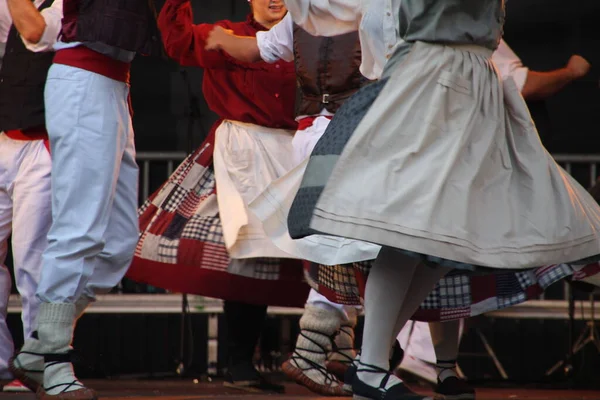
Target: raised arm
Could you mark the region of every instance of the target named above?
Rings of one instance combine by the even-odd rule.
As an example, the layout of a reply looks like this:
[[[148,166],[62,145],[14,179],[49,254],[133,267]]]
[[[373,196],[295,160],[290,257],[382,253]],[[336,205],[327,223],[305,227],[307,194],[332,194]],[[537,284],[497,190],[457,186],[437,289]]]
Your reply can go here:
[[[229,63],[227,57],[221,51],[210,51],[205,49],[207,37],[216,25],[212,24],[193,24],[193,16],[190,0],[167,0],[160,13],[158,19],[158,26],[161,32],[166,52],[169,56],[180,64],[186,66],[196,66],[204,68],[219,68],[226,67]]]
[[[240,61],[249,63],[252,62],[256,62],[261,60],[260,52],[257,45],[257,41],[256,37],[248,36],[236,36],[231,30],[227,30],[219,26],[215,26],[213,30],[209,34],[206,43],[205,49],[209,51],[212,50],[220,50],[225,52],[234,58]]]
[[[590,66],[586,60],[579,56],[572,56],[568,63],[564,68],[560,68],[552,71],[544,72],[533,71],[524,66],[519,58],[506,43],[502,40],[498,48],[492,58],[503,77],[513,77],[524,98],[528,100],[539,100],[547,98],[559,91],[571,82],[586,75],[589,70]]]
[[[31,0],[7,0],[8,8],[14,25],[21,37],[25,45],[29,50],[34,52],[51,51],[55,43],[60,32],[63,13],[62,8],[62,0],[55,0],[50,7],[40,11],[36,8]]]
[[[216,26],[209,35],[206,48],[210,50],[220,50],[224,51],[234,58],[244,62],[254,62],[262,60],[273,63],[281,59],[289,62],[294,59],[293,46],[293,23],[290,15],[288,13],[283,19],[269,30],[257,32],[256,37],[235,36],[232,32]]]
[[[316,36],[334,36],[358,30],[362,13],[362,2],[366,0],[284,0],[289,13],[291,14],[293,21],[305,30]]]
[[[546,98],[558,92],[570,83],[585,76],[588,72],[590,68],[590,64],[582,57],[574,54],[569,60],[566,66],[562,68],[547,72],[529,71],[522,93],[524,98],[530,100],[538,100]]]

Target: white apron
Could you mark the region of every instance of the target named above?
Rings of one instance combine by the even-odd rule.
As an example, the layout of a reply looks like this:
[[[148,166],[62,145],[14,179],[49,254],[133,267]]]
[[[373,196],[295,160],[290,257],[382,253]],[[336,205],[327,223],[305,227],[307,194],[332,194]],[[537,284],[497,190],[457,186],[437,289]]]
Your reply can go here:
[[[253,200],[274,180],[284,175],[294,167],[292,143],[293,131],[269,128],[235,121],[225,120],[217,129],[215,135],[214,164],[219,212],[222,223],[225,244],[232,259],[254,258],[259,257],[292,258],[288,254],[276,247],[266,235],[260,221],[252,213],[248,213],[247,205]]]
[[[328,125],[330,120],[324,117],[316,118],[312,126],[302,131],[297,132],[293,142],[296,160],[302,160],[302,162],[285,175],[271,183],[249,206],[250,211],[256,215],[263,224],[264,230],[275,245],[283,251],[291,255],[295,258],[303,259],[325,265],[336,265],[375,259],[381,247],[374,244],[337,237],[321,235],[313,235],[297,240],[292,239],[289,234],[287,220],[290,208],[301,182],[312,150]]]

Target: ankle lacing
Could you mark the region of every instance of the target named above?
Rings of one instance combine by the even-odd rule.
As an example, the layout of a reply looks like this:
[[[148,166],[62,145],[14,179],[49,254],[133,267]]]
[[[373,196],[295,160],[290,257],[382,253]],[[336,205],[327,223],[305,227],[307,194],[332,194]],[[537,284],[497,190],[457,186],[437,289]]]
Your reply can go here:
[[[70,363],[72,364],[81,362],[82,360],[79,354],[76,350],[72,349],[65,353],[47,353],[43,354],[45,364],[45,368],[53,367],[59,364],[66,363]],[[66,387],[60,393],[64,393],[74,386],[82,388],[86,388],[77,380],[70,382],[57,384],[50,387],[44,387],[44,391],[50,391],[59,387],[64,386]]]
[[[312,370],[317,370],[324,378],[324,385],[330,386],[334,383],[339,383],[336,377],[327,371],[325,367],[313,361],[298,353],[298,351],[305,351],[309,353],[327,355],[328,349],[312,338],[305,334],[308,333],[312,333],[327,337],[332,344],[333,342],[333,337],[325,334],[319,331],[308,329],[301,329],[299,335],[311,342],[320,349],[320,351],[304,348],[296,347],[289,360],[301,360],[308,364],[308,367],[302,367],[295,361],[295,366],[304,372]]]
[[[28,369],[24,368],[22,363],[20,362],[18,357],[20,354],[24,354],[42,357],[44,357],[44,354],[40,353],[25,351],[20,350],[17,354],[16,357],[13,358],[13,362],[17,368],[21,370],[26,373],[44,373],[44,370],[36,370]]]
[[[344,359],[340,360],[334,360],[343,364],[350,364],[354,361],[354,357],[351,356],[343,352],[352,352],[355,350],[354,347],[340,347],[333,339],[332,344],[332,352],[340,355]],[[348,336],[353,340],[354,329],[350,326],[341,326],[338,335],[342,335],[343,334]],[[349,342],[353,342],[350,339]]]
[[[366,364],[359,360],[359,364],[357,369],[357,373],[363,372],[370,373],[376,373],[385,374],[381,381],[378,389],[384,391],[382,392],[387,392],[386,386],[389,380],[394,374],[390,371],[371,364]]]

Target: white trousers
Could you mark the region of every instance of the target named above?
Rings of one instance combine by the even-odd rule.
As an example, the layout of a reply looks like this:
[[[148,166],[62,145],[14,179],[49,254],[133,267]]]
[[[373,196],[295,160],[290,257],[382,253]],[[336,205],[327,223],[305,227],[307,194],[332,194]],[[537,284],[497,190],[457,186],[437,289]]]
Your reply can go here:
[[[37,294],[41,301],[59,303],[74,302],[83,294],[92,298],[99,293],[105,293],[118,284],[129,267],[138,238],[137,198],[138,190],[138,169],[135,159],[134,137],[128,105],[129,85],[95,73],[65,65],[55,64],[50,67],[45,89],[46,123],[49,135],[53,161],[52,180],[52,212],[53,222],[48,235],[48,246],[43,255],[43,270]]]
[[[5,265],[8,247],[8,239],[12,234],[12,243],[13,263],[16,286],[22,300],[22,319],[25,338],[29,337],[34,327],[39,302],[35,296],[40,276],[41,266],[41,256],[47,244],[46,236],[51,223],[50,182],[51,164],[50,155],[42,140],[29,141],[13,140],[0,132],[0,378],[8,378],[7,364],[14,351],[12,337],[6,323],[8,302],[11,290],[11,277],[8,269]]]

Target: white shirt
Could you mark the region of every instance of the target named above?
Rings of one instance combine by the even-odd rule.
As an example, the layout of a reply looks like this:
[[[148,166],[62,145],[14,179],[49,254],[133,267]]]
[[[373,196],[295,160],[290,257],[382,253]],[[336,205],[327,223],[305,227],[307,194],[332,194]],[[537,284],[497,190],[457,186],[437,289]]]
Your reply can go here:
[[[499,46],[492,56],[492,60],[495,64],[502,78],[512,77],[514,80],[519,90],[521,92],[526,82],[529,69],[523,65],[521,60],[502,39]]]
[[[401,0],[284,0],[289,12],[296,23],[306,30],[315,35],[329,36],[346,33],[358,29],[361,43],[362,57],[361,71],[368,79],[380,79],[384,67],[391,55],[402,41],[399,37],[399,23],[398,18]],[[502,40],[498,48],[493,54],[492,59],[498,68],[500,75],[504,78],[512,76],[521,91],[527,78],[528,70],[506,43]]]
[[[358,30],[361,44],[362,58],[360,70],[365,77],[372,80],[380,78],[386,61],[390,58],[400,41],[399,37],[397,17],[399,13],[401,0],[284,0],[294,22],[313,35],[322,36],[334,36]]]
[[[34,52],[51,51],[56,41],[61,29],[63,13],[63,0],[54,0],[51,6],[40,12],[46,23],[46,27],[40,40],[38,43],[32,43],[22,38],[27,49]],[[12,24],[12,19],[8,7],[7,0],[0,0],[0,43],[6,43]],[[35,0],[34,4],[38,9],[45,0]]]
[[[262,59],[268,63],[274,63],[279,60],[290,62],[294,60],[293,35],[293,21],[291,16],[288,12],[285,17],[268,31],[260,31],[256,33],[257,45]]]

